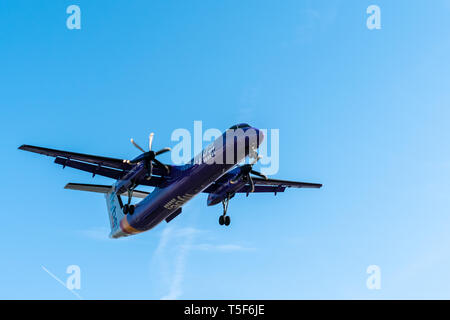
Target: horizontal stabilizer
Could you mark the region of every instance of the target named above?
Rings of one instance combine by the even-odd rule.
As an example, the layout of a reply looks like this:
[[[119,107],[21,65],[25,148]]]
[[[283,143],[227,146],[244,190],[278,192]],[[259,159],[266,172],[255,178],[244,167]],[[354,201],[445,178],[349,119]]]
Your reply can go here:
[[[65,189],[84,191],[102,193],[106,194],[107,193],[111,191],[112,187],[107,185],[86,184],[72,183],[68,183],[65,187]],[[148,197],[149,193],[149,192],[134,190],[133,193],[133,197],[142,198]],[[126,196],[126,192],[120,194]]]

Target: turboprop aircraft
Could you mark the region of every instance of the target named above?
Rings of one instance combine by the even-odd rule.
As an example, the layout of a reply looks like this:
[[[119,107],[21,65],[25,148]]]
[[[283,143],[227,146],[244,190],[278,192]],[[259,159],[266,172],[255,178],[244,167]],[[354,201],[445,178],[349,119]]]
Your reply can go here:
[[[201,192],[209,194],[206,205],[210,206],[222,203],[223,211],[219,218],[219,225],[230,226],[230,217],[227,213],[229,200],[237,193],[247,194],[264,192],[277,194],[288,188],[321,188],[322,184],[270,179],[260,172],[253,170],[253,165],[261,158],[256,152],[264,138],[262,131],[247,124],[234,125],[204,149],[188,163],[184,165],[171,165],[160,162],[156,157],[171,150],[170,148],[164,148],[156,152],[152,150],[153,132],[149,137],[148,151],[143,150],[132,138],[131,143],[143,153],[131,160],[105,157],[57,150],[23,144],[19,149],[54,157],[56,164],[92,173],[93,178],[96,174],[117,180],[113,185],[105,185],[69,183],[64,187],[68,189],[95,192],[105,194],[111,227],[110,238],[118,238],[140,233],[151,229],[164,220],[169,222],[181,213],[183,205]],[[155,187],[152,192],[135,190],[139,185]],[[135,205],[131,204],[132,197],[143,199]],[[250,162],[239,166],[248,157]],[[126,203],[122,199],[122,195],[127,197]]]

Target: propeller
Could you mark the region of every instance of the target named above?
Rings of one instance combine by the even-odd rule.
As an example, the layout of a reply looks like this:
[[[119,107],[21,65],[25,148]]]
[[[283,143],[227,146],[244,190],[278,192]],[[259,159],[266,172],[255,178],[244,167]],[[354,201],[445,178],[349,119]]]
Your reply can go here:
[[[155,158],[162,154],[170,151],[172,149],[167,147],[157,151],[152,151],[152,145],[154,133],[150,133],[149,138],[149,151],[146,151],[135,142],[133,138],[130,139],[131,143],[138,149],[143,153],[132,160],[123,160],[130,164],[135,164],[144,161],[147,171],[147,179],[149,180],[151,177],[153,169],[153,164],[156,164],[161,167],[165,170],[168,175],[169,171],[169,167],[161,162]]]
[[[258,176],[266,180],[268,179],[267,176],[255,170],[253,170],[253,165],[257,163],[256,162],[262,158],[262,156],[257,155],[251,163],[249,164],[242,165],[240,168],[240,174],[235,178],[237,179],[229,181],[232,183],[236,183],[239,178],[243,177],[245,181],[249,182],[251,186],[251,191],[249,192],[253,193],[255,189],[254,181],[253,180],[251,174]]]

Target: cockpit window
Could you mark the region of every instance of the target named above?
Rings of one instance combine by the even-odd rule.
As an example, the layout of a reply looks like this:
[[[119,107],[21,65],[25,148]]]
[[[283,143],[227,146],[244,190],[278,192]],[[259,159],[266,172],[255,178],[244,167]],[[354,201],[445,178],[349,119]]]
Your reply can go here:
[[[229,129],[233,130],[241,128],[246,128],[250,127],[250,125],[245,123],[241,123],[243,124],[238,124],[231,127]]]

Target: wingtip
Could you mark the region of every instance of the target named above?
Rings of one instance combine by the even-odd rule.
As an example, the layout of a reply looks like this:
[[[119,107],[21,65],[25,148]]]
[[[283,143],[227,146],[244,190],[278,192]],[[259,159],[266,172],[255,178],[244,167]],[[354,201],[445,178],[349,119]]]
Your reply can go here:
[[[30,151],[30,149],[34,148],[34,146],[26,144],[22,144],[22,145],[18,147],[18,149],[26,151]]]

